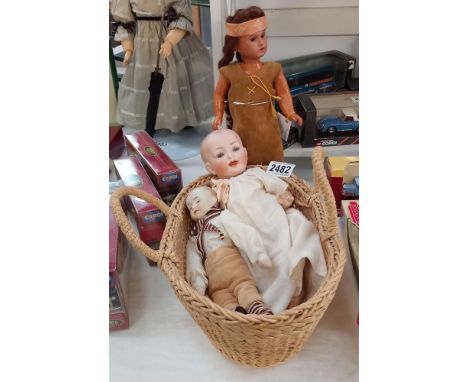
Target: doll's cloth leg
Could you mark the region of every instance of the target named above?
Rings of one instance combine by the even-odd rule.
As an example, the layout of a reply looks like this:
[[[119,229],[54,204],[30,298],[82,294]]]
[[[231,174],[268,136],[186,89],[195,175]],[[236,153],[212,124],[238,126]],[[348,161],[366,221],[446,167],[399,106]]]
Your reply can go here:
[[[208,254],[205,263],[205,267],[208,280],[208,295],[215,303],[229,310],[234,310],[239,305],[237,299],[231,290],[229,290],[230,282],[229,278],[224,274],[222,269],[224,265],[223,262],[225,257],[224,250],[227,248],[220,248]],[[231,275],[228,271],[227,275]]]
[[[257,290],[255,282],[244,260],[237,249],[233,247],[221,247],[209,254],[206,259],[205,266],[208,277],[208,294],[214,299],[215,298],[222,303],[216,302],[223,306],[228,301],[232,304],[232,298],[227,296],[232,295],[236,304],[246,308],[252,303],[256,301],[263,301]]]
[[[230,310],[235,310],[235,308],[239,305],[237,299],[232,292],[227,289],[217,289],[211,293],[209,291],[209,295],[213,301],[214,302],[224,308]]]

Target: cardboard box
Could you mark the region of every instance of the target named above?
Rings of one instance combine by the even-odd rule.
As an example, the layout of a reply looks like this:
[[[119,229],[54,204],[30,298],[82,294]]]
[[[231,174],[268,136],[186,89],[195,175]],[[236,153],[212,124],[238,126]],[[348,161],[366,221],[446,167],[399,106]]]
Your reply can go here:
[[[348,248],[352,262],[353,267],[356,277],[357,282],[359,283],[359,200],[343,200],[342,203],[342,214],[345,219],[345,224],[344,241]]]
[[[116,159],[120,157],[124,152],[125,148],[125,144],[124,139],[122,128],[121,126],[109,126],[109,159]]]
[[[327,157],[325,160],[325,170],[334,195],[337,208],[338,212],[341,207],[341,202],[344,198],[342,194],[343,185],[343,181],[345,173],[347,166],[352,166],[353,169],[355,169],[355,163],[359,163],[359,157],[355,156],[346,157],[342,156],[338,156],[334,157]]]
[[[339,90],[345,87],[348,79],[353,77],[354,70],[356,62],[356,58],[345,53],[334,50],[297,57],[279,61],[281,65],[291,93],[293,96],[298,94],[314,92],[327,92]]]
[[[126,197],[126,203],[128,208],[134,217],[142,241],[149,245],[150,244],[161,240],[165,226],[166,219],[163,213],[154,205],[134,196]],[[117,178],[121,180],[125,186],[132,186],[137,187],[150,194],[155,196],[161,200],[161,197],[145,171],[142,165],[136,157],[129,157],[114,160],[114,164]]]
[[[129,320],[124,289],[126,289],[126,274],[124,264],[127,256],[128,244],[115,219],[109,205],[109,329],[112,330],[124,329],[129,327]]]
[[[181,170],[157,144],[153,140],[145,131],[139,131],[132,134],[126,134],[125,137],[129,153],[138,156],[146,171],[165,203],[170,205],[182,188],[182,177]]]
[[[355,115],[357,119],[359,115],[359,96],[357,92],[349,91],[326,94],[301,94],[295,97],[295,111],[303,118],[304,122],[299,131],[299,140],[303,147],[344,145],[355,144],[359,143],[359,131],[346,131],[342,132],[338,131],[333,133],[325,132],[320,131],[317,126],[317,121],[324,116],[336,116],[342,118],[346,115],[350,114]]]

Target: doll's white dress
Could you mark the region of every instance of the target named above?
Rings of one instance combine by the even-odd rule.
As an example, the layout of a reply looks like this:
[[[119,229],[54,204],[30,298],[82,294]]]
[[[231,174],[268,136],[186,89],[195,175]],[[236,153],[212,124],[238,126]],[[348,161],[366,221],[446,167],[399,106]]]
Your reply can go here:
[[[213,91],[213,77],[212,60],[209,52],[202,42],[192,31],[192,18],[191,1],[185,0],[113,0],[111,11],[114,20],[123,23],[129,23],[135,21],[135,17],[150,16],[161,16],[163,11],[163,3],[167,7],[172,7],[181,17],[169,24],[168,29],[178,28],[189,31],[184,37],[173,49],[167,60],[161,59],[160,63],[161,71],[165,77],[159,103],[156,125],[156,129],[168,129],[174,132],[178,132],[186,126],[194,126],[207,119],[213,115],[212,101]],[[150,74],[155,69],[158,53],[159,29],[161,25],[161,21],[151,20],[136,20],[135,33],[131,33],[120,24],[114,38],[119,41],[134,39],[134,50],[132,58],[119,85],[118,100],[117,121],[124,126],[141,130],[145,129],[147,105],[148,106]],[[163,41],[167,33],[163,32]]]
[[[248,263],[264,301],[274,313],[278,313],[286,309],[291,299],[297,292],[297,275],[302,285],[302,271],[305,258],[311,262],[311,276],[318,280],[326,276],[327,268],[318,233],[314,225],[298,210],[294,208],[283,209],[277,200],[276,195],[282,194],[287,188],[287,183],[257,167],[246,169],[242,174],[228,179],[229,187],[229,196],[226,207],[230,211],[240,217],[243,221],[256,229],[261,237],[267,253],[273,264],[272,268],[264,268],[256,264]],[[300,273],[296,272],[298,266]]]

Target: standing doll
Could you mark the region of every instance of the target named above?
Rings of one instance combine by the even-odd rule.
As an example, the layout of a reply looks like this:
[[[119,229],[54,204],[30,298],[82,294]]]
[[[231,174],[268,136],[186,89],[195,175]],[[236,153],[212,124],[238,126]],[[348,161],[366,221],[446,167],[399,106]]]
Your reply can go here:
[[[192,13],[190,0],[113,0],[111,11],[113,17],[119,24],[116,33],[115,40],[120,41],[125,53],[123,65],[128,67],[119,85],[117,121],[124,126],[141,130],[145,129],[146,115],[149,97],[150,74],[155,68],[158,54],[161,54],[160,67],[165,79],[162,87],[155,129],[168,129],[176,133],[186,126],[194,126],[207,119],[212,115],[213,74],[211,57],[208,50],[192,30]],[[161,16],[169,10],[173,16],[169,21],[168,28],[162,35],[161,47],[158,53],[159,34],[162,23]]]
[[[225,100],[227,96],[229,110],[233,123],[232,127],[239,135],[248,152],[248,164],[261,164],[266,165],[271,161],[284,161],[284,155],[280,128],[273,101],[278,100],[281,111],[290,120],[301,126],[303,121],[301,117],[295,113],[288,85],[280,64],[275,62],[262,62],[261,59],[267,51],[266,16],[261,8],[253,6],[245,9],[240,9],[232,16],[227,17],[225,43],[223,49],[223,57],[218,64],[220,74],[213,99],[215,115],[215,119],[212,125],[212,129],[218,129],[222,121],[225,107]],[[235,54],[238,60],[230,64]]]

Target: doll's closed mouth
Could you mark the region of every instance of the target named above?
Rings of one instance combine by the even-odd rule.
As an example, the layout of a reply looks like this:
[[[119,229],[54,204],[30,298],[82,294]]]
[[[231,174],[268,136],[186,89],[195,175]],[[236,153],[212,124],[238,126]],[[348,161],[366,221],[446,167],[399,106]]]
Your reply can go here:
[[[229,165],[230,167],[235,166],[238,164],[238,161],[236,160],[229,162]]]

